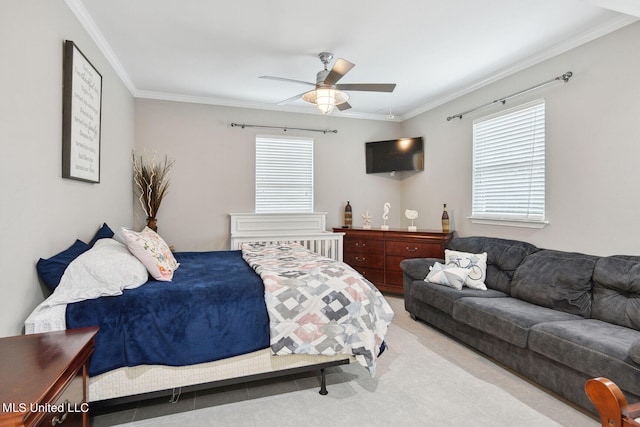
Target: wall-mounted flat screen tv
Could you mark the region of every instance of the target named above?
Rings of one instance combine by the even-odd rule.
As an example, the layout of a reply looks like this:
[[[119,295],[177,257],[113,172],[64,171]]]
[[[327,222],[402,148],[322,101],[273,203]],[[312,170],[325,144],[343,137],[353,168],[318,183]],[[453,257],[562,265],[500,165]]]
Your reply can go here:
[[[379,173],[401,171],[422,171],[424,168],[424,160],[423,137],[415,137],[413,138],[403,138],[392,140],[369,142],[365,143],[366,157],[366,173]]]

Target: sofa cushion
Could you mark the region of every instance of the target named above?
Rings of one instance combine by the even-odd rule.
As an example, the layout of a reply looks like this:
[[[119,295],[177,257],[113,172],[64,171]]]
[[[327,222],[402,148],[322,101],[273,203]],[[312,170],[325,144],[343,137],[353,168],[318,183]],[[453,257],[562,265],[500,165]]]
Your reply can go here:
[[[640,330],[640,257],[634,256],[613,256],[601,258],[597,261],[593,276],[594,288],[593,287],[592,317],[608,322]]]
[[[455,303],[453,309],[453,319],[501,339],[521,348],[527,348],[528,335],[531,327],[542,322],[581,319],[578,316],[535,305],[512,297],[498,298],[484,298],[471,297],[458,299]]]
[[[507,297],[507,294],[500,291],[490,289],[486,291],[473,289],[465,287],[459,290],[428,282],[416,280],[412,282],[410,297],[421,302],[434,307],[446,313],[451,316],[453,312],[454,301],[464,297],[473,297],[492,298]]]
[[[512,296],[535,304],[569,313],[580,315],[587,318],[591,316],[591,295],[592,283],[591,279],[597,259],[595,256],[551,250],[540,250],[525,259],[515,273],[511,287]]]
[[[526,242],[498,238],[475,236],[470,237],[456,237],[451,240],[447,246],[448,249],[479,254],[480,253],[487,252],[487,271],[485,283],[488,288],[499,290],[506,293],[510,293],[510,285],[515,271],[526,256],[538,250],[535,246]]]
[[[640,339],[640,332],[635,330],[608,323],[595,319],[583,319],[574,321],[548,322],[536,325],[531,329],[529,339],[529,348],[533,351],[591,377],[603,376],[611,379],[623,389],[636,394],[640,393],[640,365],[632,360],[630,356],[630,350],[633,343]]]

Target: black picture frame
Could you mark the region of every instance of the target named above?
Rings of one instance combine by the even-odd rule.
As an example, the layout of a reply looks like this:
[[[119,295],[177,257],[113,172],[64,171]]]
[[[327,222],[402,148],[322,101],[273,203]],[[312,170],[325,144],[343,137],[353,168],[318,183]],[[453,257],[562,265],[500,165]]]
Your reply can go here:
[[[102,89],[102,76],[80,50],[73,41],[67,40],[64,42],[63,65],[63,98],[62,177],[93,183],[100,183],[101,123]]]

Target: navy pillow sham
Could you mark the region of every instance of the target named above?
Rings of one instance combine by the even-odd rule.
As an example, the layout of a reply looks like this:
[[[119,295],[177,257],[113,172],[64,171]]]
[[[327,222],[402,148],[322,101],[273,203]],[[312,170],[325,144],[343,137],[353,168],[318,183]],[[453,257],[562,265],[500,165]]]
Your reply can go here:
[[[103,224],[88,244],[80,240],[76,240],[70,247],[48,259],[44,259],[40,258],[36,265],[39,276],[44,283],[52,290],[57,287],[68,265],[76,258],[83,253],[91,248],[99,239],[106,238],[112,238],[115,234],[105,222]]]
[[[86,251],[90,249],[90,246],[81,240],[77,240],[70,247],[48,259],[44,259],[40,258],[36,265],[38,273],[42,281],[52,290],[57,287],[64,272],[67,267],[73,260]]]
[[[109,226],[108,226],[105,222],[101,227],[96,233],[89,243],[89,247],[93,247],[97,240],[104,238],[112,238],[114,235],[114,233]]]

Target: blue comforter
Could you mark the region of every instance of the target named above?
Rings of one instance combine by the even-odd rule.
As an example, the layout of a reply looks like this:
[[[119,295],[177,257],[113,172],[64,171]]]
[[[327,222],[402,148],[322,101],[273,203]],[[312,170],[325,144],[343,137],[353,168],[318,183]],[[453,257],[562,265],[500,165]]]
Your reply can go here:
[[[66,311],[67,328],[75,328],[95,325],[100,327],[96,340],[95,351],[90,361],[89,374],[94,376],[119,367],[152,364],[180,366],[212,361],[247,353],[269,347],[269,321],[264,299],[263,281],[243,259],[240,251],[219,251],[215,252],[184,252],[175,254],[180,266],[175,272],[172,282],[149,281],[139,288],[124,291],[120,296],[106,297],[69,304]]]

